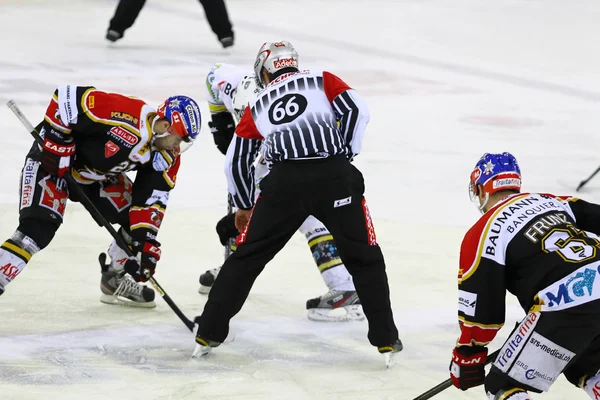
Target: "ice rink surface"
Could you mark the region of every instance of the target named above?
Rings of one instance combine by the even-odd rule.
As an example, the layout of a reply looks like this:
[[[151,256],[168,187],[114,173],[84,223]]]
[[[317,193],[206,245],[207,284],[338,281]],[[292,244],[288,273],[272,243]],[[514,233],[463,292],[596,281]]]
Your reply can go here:
[[[34,123],[41,118],[56,85],[82,84],[141,97],[157,105],[170,95],[184,94],[201,100],[205,127],[195,146],[183,155],[183,164],[159,238],[164,252],[155,277],[190,318],[201,313],[206,298],[197,293],[199,274],[222,263],[222,251],[213,228],[226,210],[226,191],[222,155],[215,149],[207,125],[208,113],[203,90],[205,74],[215,62],[233,63],[251,70],[257,50],[264,41],[289,39],[300,53],[301,68],[326,69],[338,74],[365,97],[373,114],[356,164],[365,174],[368,200],[387,263],[395,316],[405,348],[393,370],[385,371],[381,357],[366,340],[366,322],[335,324],[309,322],[305,316],[305,300],[327,292],[302,236],[298,233],[258,279],[244,308],[232,323],[235,340],[220,347],[204,360],[188,361],[195,344],[190,333],[159,297],[156,310],[137,310],[100,304],[98,253],[105,251],[111,239],[78,204],[69,204],[64,225],[49,248],[38,254],[0,299],[0,399],[394,399],[409,400],[446,379],[451,349],[458,334],[456,319],[456,280],[459,246],[462,236],[479,215],[467,197],[468,175],[483,152],[513,151],[521,165],[525,190],[573,195],[575,186],[598,166],[600,115],[599,1],[529,0],[473,1],[459,0],[229,0],[228,5],[236,33],[236,47],[224,52],[209,29],[200,6],[195,0],[149,1],[133,28],[115,45],[103,39],[116,2],[99,0],[0,0],[0,142],[2,150],[0,236],[7,239],[17,226],[18,174],[32,139],[4,104],[13,98]],[[542,399],[584,399],[588,397],[561,378]],[[506,326],[490,347],[494,350],[523,313],[510,296]],[[434,399],[485,399],[481,387],[464,393],[451,388]],[[600,178],[590,182],[581,197],[600,202]]]

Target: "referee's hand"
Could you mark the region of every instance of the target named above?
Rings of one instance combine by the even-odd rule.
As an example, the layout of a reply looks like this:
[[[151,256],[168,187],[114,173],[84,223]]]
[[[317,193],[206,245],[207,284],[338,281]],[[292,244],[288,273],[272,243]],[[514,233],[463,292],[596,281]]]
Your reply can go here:
[[[242,209],[238,209],[235,216],[235,225],[237,229],[240,233],[243,232],[250,219],[250,216],[252,212],[252,209],[246,210]]]

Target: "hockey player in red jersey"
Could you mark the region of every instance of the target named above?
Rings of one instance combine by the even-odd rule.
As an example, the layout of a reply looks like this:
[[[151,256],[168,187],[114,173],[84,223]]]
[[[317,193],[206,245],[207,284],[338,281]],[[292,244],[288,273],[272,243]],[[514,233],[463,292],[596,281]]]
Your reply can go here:
[[[187,96],[171,96],[156,110],[140,99],[99,91],[95,87],[67,86],[57,88],[48,106],[43,122],[37,128],[44,139],[43,149],[35,143],[26,158],[21,178],[20,192],[19,225],[14,234],[0,246],[0,295],[6,287],[24,268],[33,255],[47,246],[62,223],[67,200],[78,201],[63,177],[69,172],[96,207],[110,223],[121,225],[120,233],[138,258],[131,261],[115,241],[109,246],[110,265],[102,265],[101,291],[103,303],[148,307],[154,307],[154,291],[131,280],[142,281],[147,278],[141,271],[148,270],[152,275],[160,256],[160,245],[156,238],[167,206],[170,190],[174,187],[180,162],[180,144],[184,141],[191,142],[199,134],[201,119],[198,104]],[[133,170],[138,171],[133,183],[125,173]]]
[[[489,400],[531,400],[529,393],[547,391],[561,373],[573,384],[582,388],[593,399],[600,399],[600,264],[600,206],[579,199],[538,193],[520,193],[521,175],[516,159],[509,153],[482,155],[470,177],[470,194],[483,215],[465,235],[460,252],[458,313],[461,333],[453,352],[450,371],[453,385],[463,390],[483,384]],[[488,352],[487,347],[504,323],[506,290],[516,296],[527,315],[510,334],[486,378],[484,368]]]
[[[270,173],[260,181],[261,195],[247,209],[241,208],[236,212],[235,224],[240,233],[237,239],[238,248],[225,262],[211,290],[202,315],[196,318],[198,325],[195,355],[206,354],[225,340],[229,330],[229,321],[242,307],[255,280],[269,261],[280,251],[310,214],[319,219],[335,237],[340,256],[351,275],[365,315],[369,323],[368,340],[383,354],[388,367],[402,347],[393,318],[384,258],[376,239],[375,231],[364,195],[364,181],[361,173],[350,162],[360,151],[364,132],[369,119],[368,107],[358,93],[331,72],[299,71],[296,51],[288,41],[264,43],[259,52],[254,66],[256,75],[265,88],[245,108],[235,132],[241,138],[263,140],[261,155],[270,167]],[[252,174],[242,174],[237,178],[233,172],[233,142],[227,150],[227,169],[229,191],[232,196],[238,194],[242,186],[252,185]]]

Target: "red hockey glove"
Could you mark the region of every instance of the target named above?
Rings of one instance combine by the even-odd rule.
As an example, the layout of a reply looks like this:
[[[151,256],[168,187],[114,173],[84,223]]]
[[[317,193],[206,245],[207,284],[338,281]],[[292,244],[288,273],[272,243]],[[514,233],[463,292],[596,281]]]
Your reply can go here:
[[[156,266],[161,257],[160,243],[154,240],[147,240],[143,242],[133,240],[132,251],[138,257],[136,258],[127,260],[124,267],[125,271],[131,275],[137,282],[144,282],[154,274]]]
[[[485,372],[484,368],[487,358],[488,348],[477,346],[470,347],[462,346],[454,349],[452,360],[450,366],[450,373],[453,385],[463,391],[476,386],[483,384],[485,379]]]
[[[75,144],[72,138],[70,138],[64,141],[53,140],[47,136],[44,140],[44,144],[40,160],[42,166],[44,170],[51,174],[62,178],[70,168],[72,159],[75,154]]]

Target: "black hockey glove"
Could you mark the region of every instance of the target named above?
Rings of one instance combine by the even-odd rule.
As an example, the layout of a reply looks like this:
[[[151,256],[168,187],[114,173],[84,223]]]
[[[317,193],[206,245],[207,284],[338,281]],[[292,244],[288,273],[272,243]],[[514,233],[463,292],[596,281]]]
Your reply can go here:
[[[40,158],[41,165],[44,170],[51,174],[62,178],[70,168],[72,160],[75,154],[76,147],[72,137],[69,137],[58,132],[51,128],[48,129],[44,128],[44,135],[45,135],[43,147]]]
[[[462,346],[454,349],[450,366],[450,373],[453,385],[463,391],[476,386],[483,384],[485,379],[485,371],[484,369],[487,358],[488,349],[486,347],[476,346],[470,347]]]
[[[211,115],[211,121],[208,122],[213,138],[215,144],[221,153],[225,155],[228,147],[233,137],[235,130],[235,124],[232,116],[228,111],[216,113]]]
[[[223,246],[227,245],[229,239],[235,238],[240,234],[235,226],[235,213],[230,213],[232,214],[228,214],[220,220],[218,222],[216,226],[216,230],[219,237],[220,242]]]
[[[125,264],[124,269],[128,273],[138,282],[144,282],[154,274],[157,263],[160,259],[161,254],[160,243],[155,240],[150,239],[143,241],[134,240],[131,247],[133,253],[137,257],[134,259],[128,259]]]

